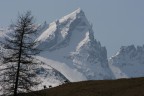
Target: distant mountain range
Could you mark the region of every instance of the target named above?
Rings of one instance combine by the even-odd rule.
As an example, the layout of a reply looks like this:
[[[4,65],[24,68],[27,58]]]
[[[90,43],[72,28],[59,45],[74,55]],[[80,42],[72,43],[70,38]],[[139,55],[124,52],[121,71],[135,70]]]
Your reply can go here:
[[[140,47],[139,45],[137,48],[133,45],[129,46],[124,46],[120,48],[120,49],[115,56],[112,56],[109,60],[107,57],[107,51],[105,47],[101,46],[100,42],[96,40],[94,36],[94,32],[92,28],[92,26],[88,21],[84,13],[81,9],[78,9],[73,12],[65,16],[60,19],[48,24],[46,22],[42,23],[44,24],[36,25],[36,27],[38,30],[38,35],[31,37],[37,41],[38,41],[37,45],[38,46],[36,47],[43,51],[37,56],[36,57],[38,60],[43,62],[45,64],[39,65],[39,66],[38,70],[37,68],[37,73],[40,78],[42,82],[39,86],[37,90],[42,89],[44,85],[48,86],[50,86],[48,85],[57,86],[61,84],[66,80],[73,82],[88,80],[104,80],[113,79],[124,78],[143,77],[144,75],[144,46]],[[0,28],[0,40],[3,41],[5,36],[8,36],[8,33],[14,31],[9,28]],[[2,54],[4,50],[1,45],[1,54]]]

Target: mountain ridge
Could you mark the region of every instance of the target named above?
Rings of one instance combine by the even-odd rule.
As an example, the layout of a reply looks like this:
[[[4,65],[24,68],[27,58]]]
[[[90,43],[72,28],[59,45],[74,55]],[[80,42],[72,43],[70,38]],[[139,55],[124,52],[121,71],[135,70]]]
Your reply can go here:
[[[84,13],[81,9],[77,9],[77,10],[69,14],[54,22],[50,24],[49,28],[47,30],[49,31],[44,31],[41,36],[39,36],[37,40],[41,42],[40,43],[38,46],[46,46],[48,47],[44,47],[44,54],[42,51],[41,56],[43,57],[54,60],[55,61],[59,61],[64,63],[70,67],[74,67],[78,72],[83,73],[86,77],[88,79],[107,79],[113,79],[112,74],[108,67],[107,53],[106,48],[101,46],[100,42],[97,41],[94,37],[94,33],[92,29],[92,27],[89,23]],[[94,60],[95,57],[98,60]],[[94,69],[98,68],[97,69],[97,70]]]
[[[48,25],[45,21],[43,24],[37,25],[35,27],[38,31],[36,36],[32,37],[34,40],[38,42],[36,47],[43,51],[37,56],[36,57],[39,61],[43,61],[44,65],[40,65],[40,69],[39,67],[38,70],[42,70],[42,73],[37,75],[41,78],[42,82],[38,89],[41,89],[44,85],[49,86],[49,85],[56,86],[61,85],[65,80],[69,80],[71,82],[83,81],[88,80],[102,80],[115,79],[124,78],[143,77],[144,71],[142,71],[144,61],[142,60],[144,57],[144,47],[139,47],[135,48],[134,45],[128,46],[124,46],[118,51],[116,55],[112,56],[109,60],[107,57],[107,50],[105,46],[101,46],[100,42],[96,40],[94,36],[94,32],[92,28],[92,26],[88,21],[86,17],[84,12],[79,8],[73,12],[49,24]],[[8,33],[13,31],[11,29],[7,28],[5,29],[1,28],[0,31],[0,40],[3,40],[4,36],[8,36]],[[131,56],[133,61],[132,62],[138,63],[138,66],[130,62],[129,63]],[[127,65],[127,63],[131,65],[131,66]],[[49,73],[50,75],[45,75]],[[51,66],[52,68],[48,67]],[[139,61],[136,60],[138,59]],[[51,80],[52,82],[49,81]]]
[[[118,78],[127,78],[140,77],[144,77],[144,70],[143,72],[144,64],[144,59],[143,61],[144,55],[144,46],[139,46],[135,47],[134,45],[130,45],[128,46],[122,46],[118,52],[117,51],[116,55],[112,56],[109,60],[109,65],[111,66],[111,70],[112,70],[114,74],[115,72],[115,76],[118,80]]]

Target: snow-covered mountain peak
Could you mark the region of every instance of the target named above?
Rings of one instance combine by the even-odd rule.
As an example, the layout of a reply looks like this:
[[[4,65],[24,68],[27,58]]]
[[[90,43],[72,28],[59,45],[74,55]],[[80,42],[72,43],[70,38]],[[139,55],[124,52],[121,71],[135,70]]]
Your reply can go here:
[[[46,50],[53,50],[58,49],[62,47],[67,47],[65,46],[70,45],[71,38],[76,38],[77,40],[74,44],[73,42],[73,46],[77,46],[76,44],[82,39],[84,38],[86,33],[88,32],[92,32],[90,34],[93,32],[92,29],[92,28],[87,19],[85,16],[84,12],[80,9],[77,9],[77,10],[65,16],[60,19],[53,22],[48,25],[44,31],[37,39],[37,41],[40,43],[38,44],[40,48],[44,49],[45,49],[45,47],[43,48],[42,47],[47,45],[48,46]],[[77,35],[76,37],[73,35]],[[92,35],[91,37],[93,37]],[[73,36],[75,37],[72,37]]]
[[[109,61],[109,64],[111,68],[112,69],[114,74],[115,74],[116,78],[124,78],[139,77],[143,77],[144,75],[144,70],[143,72],[144,64],[144,46],[139,46],[135,47],[134,45],[129,45],[131,46],[122,46],[118,52],[117,51],[116,55],[111,57]]]
[[[135,47],[134,45],[129,45],[131,46],[122,46],[118,52],[117,52],[115,56],[111,57],[113,58],[120,57],[127,59],[129,58],[130,60],[137,59],[139,59],[136,57],[139,57],[143,55],[144,55],[144,46],[139,46]]]
[[[39,41],[38,47],[42,50],[44,51],[39,55],[50,60],[59,62],[59,65],[66,66],[62,68],[69,68],[74,70],[76,71],[71,70],[70,74],[67,70],[61,72],[66,75],[68,74],[70,75],[70,81],[84,80],[97,79],[112,79],[113,77],[108,65],[107,54],[106,48],[101,46],[100,42],[97,41],[94,37],[94,33],[91,25],[88,21],[84,13],[81,9],[77,9],[77,10],[65,16],[60,19],[53,22],[49,24],[48,28],[38,37],[37,41]],[[75,78],[71,78],[71,77],[75,76]]]
[[[130,53],[131,51],[136,51],[136,49],[134,45],[130,45],[130,46],[123,46],[120,48],[120,51],[118,52],[117,55],[120,55],[120,54],[127,54],[127,53]],[[119,53],[119,54],[118,53]]]
[[[69,19],[73,20],[77,18],[85,17],[85,15],[83,11],[79,8],[78,9],[67,15],[63,17],[59,20],[60,23],[65,21]]]

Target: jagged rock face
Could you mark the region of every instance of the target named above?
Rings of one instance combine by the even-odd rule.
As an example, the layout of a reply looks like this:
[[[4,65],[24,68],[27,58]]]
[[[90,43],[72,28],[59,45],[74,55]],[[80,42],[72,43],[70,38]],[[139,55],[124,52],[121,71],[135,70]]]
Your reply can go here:
[[[127,65],[131,65],[144,64],[144,58],[143,60],[144,56],[144,46],[137,46],[137,48],[133,45],[129,46],[123,46],[121,47],[119,52],[117,52],[117,54],[110,59],[113,59],[113,62],[116,62],[114,64],[121,67]],[[118,62],[119,61],[121,62]]]
[[[107,58],[107,52],[105,47],[101,47],[101,46],[100,42],[97,42],[94,38],[90,38],[93,37],[93,34],[88,34],[87,32],[85,39],[81,41],[77,47],[77,49],[75,53],[74,52],[72,56],[73,58],[73,63],[78,69],[80,71],[85,74],[86,77],[91,80],[96,79],[111,79],[113,78],[112,74],[109,69]]]
[[[143,72],[144,64],[144,46],[137,46],[137,48],[133,45],[129,45],[131,46],[122,46],[115,56],[111,57],[109,61],[110,66],[112,66],[112,70],[113,70],[117,78],[124,78],[139,77],[143,77],[144,75],[144,70]],[[115,72],[116,70],[114,69],[118,69],[120,71]]]
[[[85,17],[84,12],[81,10],[79,9],[74,12],[60,19],[55,21],[55,22],[50,23],[48,28],[41,34],[42,35],[38,37],[37,41],[39,41],[39,45],[38,45],[41,49],[45,49],[45,45],[46,47],[47,45],[46,50],[55,50],[60,48],[65,47],[69,44],[70,38],[73,33],[74,29],[76,29],[80,31],[87,30],[89,27],[90,26],[88,22]]]
[[[114,78],[111,71],[110,70],[108,65],[107,54],[106,48],[101,46],[100,42],[96,41],[94,37],[94,33],[92,29],[92,27],[85,16],[84,12],[80,9],[78,9],[70,14],[65,16],[62,18],[48,25],[50,26],[39,36],[37,40],[40,43],[36,46],[42,50],[44,50],[41,54],[42,57],[56,61],[64,63],[70,67],[74,68],[74,69],[82,74],[86,77],[86,80],[97,79],[110,79]],[[71,80],[74,81],[76,80]]]

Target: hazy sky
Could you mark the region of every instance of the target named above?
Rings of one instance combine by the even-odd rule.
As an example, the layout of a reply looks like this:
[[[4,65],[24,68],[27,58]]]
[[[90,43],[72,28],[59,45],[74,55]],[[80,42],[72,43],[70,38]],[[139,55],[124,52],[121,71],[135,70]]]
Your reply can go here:
[[[81,8],[85,13],[88,19],[93,25],[93,29],[95,33],[95,38],[99,41],[100,41],[103,46],[106,46],[108,53],[108,57],[109,57],[117,52],[121,46],[132,45],[130,44],[139,45],[143,45],[144,43],[144,0],[0,0],[0,26],[7,26],[12,23],[10,22],[15,20],[18,13],[19,12],[21,13],[27,11],[27,10],[31,10],[33,15],[35,16],[37,24],[38,23],[43,23],[41,22],[46,21],[49,23],[55,20],[60,18],[65,15],[72,12],[73,11],[78,8]]]

